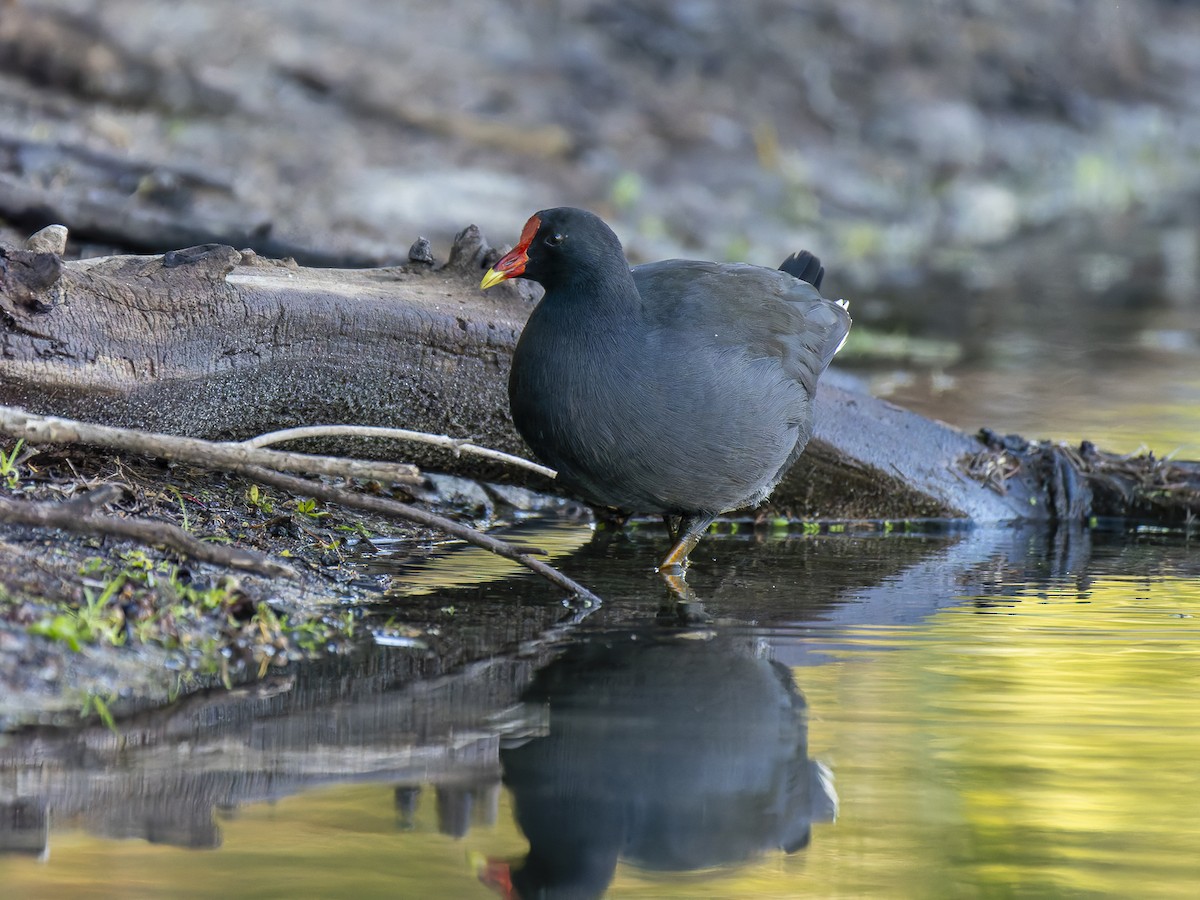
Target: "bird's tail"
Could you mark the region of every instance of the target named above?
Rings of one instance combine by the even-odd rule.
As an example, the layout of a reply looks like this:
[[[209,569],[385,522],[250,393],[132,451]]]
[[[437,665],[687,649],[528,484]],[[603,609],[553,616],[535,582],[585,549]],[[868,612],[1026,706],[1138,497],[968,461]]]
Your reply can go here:
[[[807,250],[792,254],[779,266],[780,270],[812,285],[819,290],[824,276],[824,270],[818,258]]]

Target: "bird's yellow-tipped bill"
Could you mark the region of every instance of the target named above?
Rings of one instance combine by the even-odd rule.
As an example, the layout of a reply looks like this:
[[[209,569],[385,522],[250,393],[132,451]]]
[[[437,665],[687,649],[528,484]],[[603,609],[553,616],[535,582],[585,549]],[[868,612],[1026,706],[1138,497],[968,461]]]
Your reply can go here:
[[[499,271],[495,268],[489,268],[481,282],[480,287],[485,290],[498,284],[510,277],[506,272]]]

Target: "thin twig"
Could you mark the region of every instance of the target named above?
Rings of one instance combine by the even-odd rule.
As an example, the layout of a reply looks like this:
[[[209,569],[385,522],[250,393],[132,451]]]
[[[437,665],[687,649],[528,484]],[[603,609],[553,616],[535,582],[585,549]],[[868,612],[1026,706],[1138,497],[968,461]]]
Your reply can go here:
[[[246,447],[259,448],[281,442],[314,437],[349,436],[403,440],[430,444],[450,450],[456,454],[465,453],[502,462],[532,471],[551,479],[556,477],[555,470],[517,456],[447,436],[387,427],[343,425],[317,425],[285,429],[260,435],[242,442]]]
[[[263,466],[279,470],[298,472],[311,475],[327,475],[378,481],[386,483],[410,485],[422,485],[424,481],[418,468],[411,464],[374,460],[362,460],[343,457],[322,456],[284,451],[248,448],[255,457],[260,459]],[[237,442],[218,445],[241,448],[243,444]]]
[[[236,465],[231,470],[255,481],[273,486],[292,493],[316,498],[326,502],[356,508],[434,528],[518,563],[581,599],[596,604],[600,604],[600,598],[553,567],[522,552],[513,545],[446,518],[413,506],[377,496],[356,493],[252,465]]]
[[[291,567],[272,561],[253,551],[203,542],[174,525],[147,519],[100,515],[93,509],[81,514],[79,504],[74,501],[62,502],[23,502],[0,497],[0,520],[34,526],[47,527],[88,534],[111,535],[133,539],[149,545],[164,545],[197,560],[255,572],[272,577],[298,578],[297,573]]]

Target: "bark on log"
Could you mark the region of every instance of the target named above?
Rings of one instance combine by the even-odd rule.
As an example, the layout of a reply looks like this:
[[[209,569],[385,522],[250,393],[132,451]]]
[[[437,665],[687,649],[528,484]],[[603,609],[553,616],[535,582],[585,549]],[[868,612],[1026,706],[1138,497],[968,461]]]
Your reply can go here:
[[[477,289],[481,272],[499,256],[471,226],[456,239],[446,266],[422,263],[368,270],[309,269],[220,245],[205,245],[151,257],[126,256],[67,262],[52,253],[0,248],[0,403],[25,407],[28,411],[212,439],[242,439],[257,433],[317,422],[380,425],[449,434],[528,456],[510,421],[505,386],[511,352],[531,305],[512,284],[485,294]],[[1164,521],[1188,521],[1200,508],[1200,465],[1110,457],[1086,446],[1079,451],[988,435],[971,436],[851,389],[832,372],[818,393],[816,435],[804,457],[772,498],[773,509],[800,517],[898,519],[950,516],[984,522],[1138,514]],[[534,476],[416,446],[402,457],[429,468],[544,487]],[[395,445],[363,444],[360,450],[378,458],[397,458]]]

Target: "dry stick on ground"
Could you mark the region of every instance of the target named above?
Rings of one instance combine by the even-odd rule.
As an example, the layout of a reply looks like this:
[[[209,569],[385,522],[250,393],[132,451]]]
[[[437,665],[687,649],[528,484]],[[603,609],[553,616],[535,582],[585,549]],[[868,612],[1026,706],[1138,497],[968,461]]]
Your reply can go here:
[[[15,407],[0,406],[0,430],[31,443],[82,443],[173,459],[211,468],[226,468],[232,464],[255,464],[270,468],[314,474],[378,480],[409,485],[421,484],[421,477],[416,467],[406,464],[356,460],[252,448],[240,442],[215,442],[172,435],[118,428],[56,417],[36,415]]]
[[[175,525],[148,519],[99,515],[94,509],[81,513],[79,501],[89,499],[85,496],[66,502],[24,502],[0,498],[0,520],[33,526],[55,528],[86,534],[112,535],[133,539],[149,545],[159,544],[167,546],[197,560],[255,572],[272,577],[298,578],[297,573],[291,567],[272,561],[253,551],[203,542]]]
[[[236,472],[254,480],[295,493],[403,519],[440,530],[520,564],[586,601],[600,602],[596,595],[550,566],[493,537],[424,510],[387,499],[354,493],[264,468],[262,453],[268,459],[301,454],[283,454],[229,444],[101,426],[63,418],[34,415],[18,409],[0,406],[0,431],[33,443],[81,443],[139,452],[164,458],[181,459],[204,467]]]
[[[555,470],[517,456],[447,436],[387,427],[343,425],[318,425],[286,429],[263,434],[240,443],[245,447],[258,448],[286,441],[317,437],[347,436],[404,440],[430,444],[450,450],[456,454],[463,453],[502,462],[528,470],[551,479],[557,477]]]

